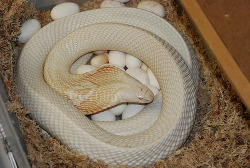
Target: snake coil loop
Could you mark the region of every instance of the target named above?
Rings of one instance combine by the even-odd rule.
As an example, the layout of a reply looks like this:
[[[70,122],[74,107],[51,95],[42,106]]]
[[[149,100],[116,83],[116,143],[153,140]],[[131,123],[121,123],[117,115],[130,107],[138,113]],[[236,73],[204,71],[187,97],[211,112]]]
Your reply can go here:
[[[135,166],[141,165],[146,166],[166,157],[182,145],[187,137],[193,124],[196,108],[196,89],[198,81],[198,72],[197,63],[192,49],[185,39],[169,24],[164,20],[153,14],[142,10],[129,8],[119,9],[108,8],[89,11],[70,16],[51,23],[43,28],[30,39],[23,49],[19,59],[17,71],[17,79],[18,83],[17,88],[20,94],[20,98],[25,107],[29,108],[34,119],[47,131],[71,149],[87,156],[94,160],[100,159],[109,164],[116,165],[122,164],[126,165]],[[64,97],[48,86],[43,77],[43,69],[44,63],[48,55],[56,55],[60,54],[61,59],[56,66],[67,65],[69,68],[68,62],[73,62],[82,55],[89,52],[97,50],[108,50],[114,50],[123,51],[137,57],[147,64],[155,75],[161,87],[161,92],[156,96],[155,101],[134,117],[124,120],[112,122],[98,122],[90,121],[84,114],[79,111],[68,101]],[[84,61],[88,60],[90,56],[88,55]]]

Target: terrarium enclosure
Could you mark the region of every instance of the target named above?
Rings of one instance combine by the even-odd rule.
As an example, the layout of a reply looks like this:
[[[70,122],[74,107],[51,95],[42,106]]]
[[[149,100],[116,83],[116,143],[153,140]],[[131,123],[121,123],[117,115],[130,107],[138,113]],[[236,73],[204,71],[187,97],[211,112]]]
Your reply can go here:
[[[176,151],[167,158],[152,165],[150,167],[242,167],[248,167],[249,163],[249,121],[246,116],[249,112],[237,95],[224,73],[210,54],[186,13],[179,2],[175,0],[155,0],[164,6],[166,13],[165,19],[170,23],[188,39],[195,50],[199,65],[199,82],[197,111],[194,125],[190,135],[181,148]],[[56,139],[43,133],[39,127],[30,116],[29,111],[20,103],[16,87],[16,64],[20,54],[24,45],[18,42],[18,38],[21,24],[28,19],[38,19],[43,27],[53,21],[50,15],[50,10],[58,3],[66,2],[68,0],[30,0],[29,2],[24,0],[0,0],[0,42],[1,46],[0,51],[0,72],[1,78],[0,89],[1,93],[0,106],[0,142],[0,152],[1,154],[0,165],[11,165],[9,158],[12,158],[12,165],[15,164],[19,167],[108,167],[110,166],[101,161],[94,162],[87,157],[71,151]],[[80,12],[99,8],[102,0],[85,1],[81,0],[70,0],[80,5]],[[141,0],[131,0],[125,4],[129,7],[135,8]],[[121,167],[130,167],[125,165],[121,165]]]

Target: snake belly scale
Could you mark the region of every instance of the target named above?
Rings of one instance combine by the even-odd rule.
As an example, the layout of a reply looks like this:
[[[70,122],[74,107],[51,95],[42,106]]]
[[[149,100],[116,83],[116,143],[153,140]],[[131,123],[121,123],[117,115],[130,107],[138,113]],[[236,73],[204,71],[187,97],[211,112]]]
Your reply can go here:
[[[71,149],[88,156],[94,160],[101,159],[106,163],[115,165],[122,164],[134,166],[141,165],[147,166],[160,159],[164,158],[178,148],[186,138],[189,132],[193,122],[196,107],[195,88],[192,75],[182,58],[176,50],[168,44],[164,44],[154,36],[147,32],[132,26],[112,23],[96,24],[80,27],[74,32],[70,31],[68,36],[62,38],[65,34],[57,35],[53,40],[38,46],[43,38],[46,29],[51,30],[50,25],[46,27],[31,38],[23,50],[18,63],[18,72],[17,76],[18,82],[17,88],[20,94],[21,101],[26,107],[30,109],[33,117],[44,129],[57,138]],[[137,57],[148,65],[157,78],[161,87],[161,93],[156,96],[158,104],[162,98],[161,111],[154,115],[147,115],[149,121],[154,120],[147,128],[136,132],[120,135],[106,130],[88,119],[85,114],[75,108],[68,100],[53,89],[46,83],[43,77],[43,68],[47,55],[60,54],[61,58],[70,59],[74,61],[80,56],[77,52],[84,54],[97,50],[121,50]],[[37,50],[46,50],[39,53],[41,57],[34,56]],[[64,24],[68,22],[67,18],[63,21],[58,20],[58,24]],[[121,127],[126,127],[125,122],[116,124]],[[154,101],[148,109],[153,110]],[[132,122],[140,123],[138,119]],[[97,37],[104,40],[99,41]]]

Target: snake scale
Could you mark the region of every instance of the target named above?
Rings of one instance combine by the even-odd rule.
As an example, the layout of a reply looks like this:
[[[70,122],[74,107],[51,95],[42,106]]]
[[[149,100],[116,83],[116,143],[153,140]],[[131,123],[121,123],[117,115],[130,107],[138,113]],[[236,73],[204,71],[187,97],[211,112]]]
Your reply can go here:
[[[146,166],[166,157],[181,146],[187,137],[191,129],[194,119],[196,108],[196,90],[198,82],[198,71],[197,64],[194,53],[187,40],[168,23],[164,20],[153,14],[142,10],[130,8],[118,9],[109,8],[83,12],[78,14],[67,17],[51,23],[43,28],[30,39],[23,49],[18,62],[17,71],[17,89],[20,94],[20,99],[24,106],[30,109],[32,116],[40,126],[67,146],[72,150],[88,156],[94,160],[100,159],[109,164],[116,165],[122,164],[126,165],[135,166],[141,165]],[[161,90],[156,96],[154,101],[150,104],[141,112],[131,118],[124,120],[112,122],[97,122],[89,120],[82,111],[78,110],[74,105],[63,96],[49,86],[44,79],[44,67],[47,57],[50,56],[55,58],[59,55],[61,59],[53,63],[55,70],[63,72],[68,75],[72,75],[69,68],[81,55],[88,54],[82,59],[85,64],[91,56],[87,53],[97,50],[116,50],[125,52],[135,56],[142,60],[152,71],[155,75],[160,85]]]

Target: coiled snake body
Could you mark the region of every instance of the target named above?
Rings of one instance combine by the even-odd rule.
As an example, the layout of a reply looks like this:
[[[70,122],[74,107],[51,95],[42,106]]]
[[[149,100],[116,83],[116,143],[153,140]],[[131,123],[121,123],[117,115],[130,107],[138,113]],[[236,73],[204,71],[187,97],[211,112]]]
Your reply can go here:
[[[194,118],[196,104],[195,91],[195,85],[192,78],[197,83],[197,67],[188,46],[179,33],[163,20],[151,13],[136,9],[104,9],[89,11],[67,17],[52,23],[45,27],[33,36],[24,48],[19,59],[17,71],[17,79],[18,83],[17,88],[20,94],[21,101],[26,107],[30,109],[33,117],[42,127],[66,145],[71,149],[88,156],[94,160],[101,159],[106,163],[115,165],[122,164],[134,166],[141,165],[147,166],[160,159],[164,158],[178,148],[185,140],[190,131]],[[113,50],[122,51],[135,56],[142,60],[152,71],[155,75],[161,87],[161,92],[156,96],[154,101],[150,104],[141,112],[137,115],[129,119],[115,122],[94,122],[89,120],[82,111],[78,110],[63,96],[49,86],[44,79],[44,64],[46,70],[52,68],[46,75],[52,75],[51,79],[56,78],[60,84],[65,80],[67,86],[67,78],[80,78],[71,76],[69,67],[82,55],[97,50]],[[176,42],[171,43],[180,53],[184,55],[188,52],[188,56],[180,56],[176,50],[166,42],[165,32],[168,27],[167,32],[171,32],[168,37],[171,42],[171,35]],[[45,63],[47,57],[55,59],[46,69]],[[86,55],[83,62],[87,62],[90,56]],[[68,87],[60,88],[64,94]],[[95,107],[92,103],[86,112]],[[58,76],[49,72],[60,72]],[[115,68],[112,66],[105,66],[102,68]],[[183,49],[178,50],[180,45],[184,45]],[[83,93],[87,94],[90,92],[85,90]],[[105,102],[104,98],[98,98],[100,100]],[[142,86],[140,84],[136,90]],[[76,106],[80,102],[75,102]],[[166,29],[158,29],[162,27]],[[183,61],[183,57],[187,64]]]

